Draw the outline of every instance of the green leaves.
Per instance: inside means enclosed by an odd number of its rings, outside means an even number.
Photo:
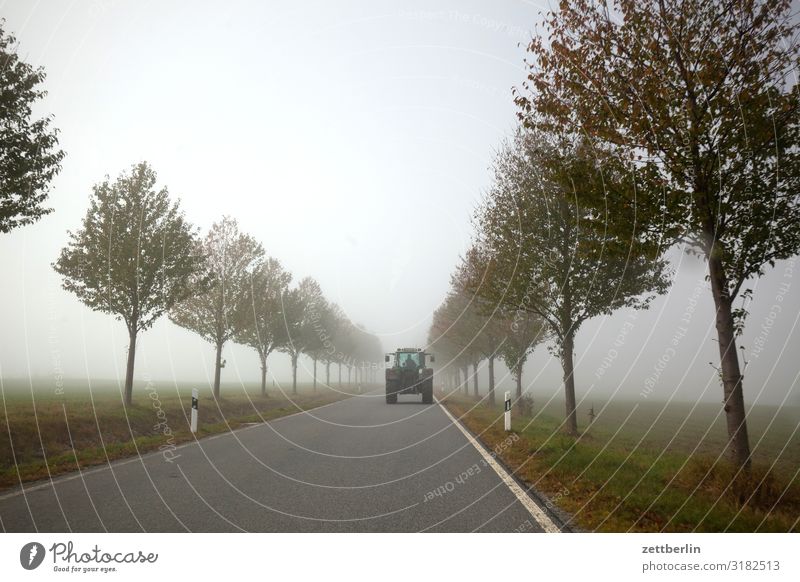
[[[246,325],[249,318],[249,305],[252,301],[251,288],[252,277],[259,268],[264,256],[263,248],[253,237],[239,231],[237,220],[224,216],[221,221],[213,224],[208,233],[198,244],[195,252],[204,257],[203,271],[197,273],[189,280],[193,292],[171,309],[170,318],[174,323],[195,332],[215,346],[222,345],[232,338]]]
[[[566,132],[551,132],[522,128],[496,157],[494,183],[476,218],[477,239],[453,279],[453,290],[435,313],[428,340],[459,366],[499,354],[513,371],[520,395],[522,368],[530,351],[548,336],[553,340],[552,350],[561,358],[567,411],[564,428],[570,435],[577,435],[577,422],[573,355],[575,334],[585,320],[624,307],[645,308],[654,296],[667,288],[665,265],[647,236],[637,229],[636,203],[636,181],[603,150],[592,149],[585,141]],[[609,216],[613,216],[614,228],[609,228]],[[510,320],[510,329],[503,329]]]
[[[683,238],[707,256],[713,251],[721,255],[728,294],[735,298],[748,278],[760,276],[764,267],[800,251],[800,207],[797,196],[800,169],[797,148],[800,101],[793,75],[800,57],[789,0],[752,1],[688,0],[677,2],[617,0],[611,3],[571,0],[549,14],[545,28],[549,42],[536,38],[529,47],[533,60],[526,83],[514,92],[523,122],[546,133],[578,133],[636,175],[642,186],[637,191],[639,229],[668,244]],[[596,205],[597,201],[582,195],[581,204]]]
[[[749,294],[741,292],[747,280],[763,275],[765,267],[800,252],[800,201],[798,197],[800,102],[795,74],[800,58],[796,20],[789,0],[595,0],[564,0],[546,17],[546,39],[536,38],[530,43],[527,81],[514,93],[521,121],[547,135],[579,135],[633,174],[637,183],[638,239],[649,250],[662,251],[681,239],[706,258],[715,306],[730,447],[737,463],[749,467],[749,451],[741,376],[735,339],[742,331]],[[598,207],[598,199],[576,190],[577,204]],[[611,190],[609,199],[619,207],[624,197]],[[739,309],[731,308],[739,295],[745,303]],[[613,214],[612,228],[617,231],[620,221]]]
[[[285,324],[287,333],[286,340],[280,349],[295,357],[300,353],[314,353],[322,348],[322,342],[320,335],[323,330],[318,326],[321,316],[327,309],[327,303],[317,281],[309,276],[300,281],[297,287],[289,292],[284,301]]]
[[[37,120],[31,119],[33,105],[47,94],[39,86],[46,76],[41,68],[35,69],[19,59],[16,53],[16,39],[3,31],[4,20],[0,20],[0,233],[8,232],[17,227],[32,223],[52,210],[42,206],[47,199],[49,184],[60,170],[64,152],[58,149],[57,130],[50,127],[52,117],[48,116]]]
[[[132,334],[147,329],[164,313],[195,291],[192,281],[203,279],[203,258],[197,249],[194,229],[184,218],[177,202],[171,202],[166,188],[156,189],[156,174],[145,161],[122,173],[113,183],[108,178],[94,186],[89,209],[80,230],[69,234],[70,240],[52,267],[64,277],[63,288],[77,295],[79,299],[92,309],[113,314],[124,321]]]
[[[250,346],[256,350],[261,358],[265,358],[273,351],[284,344],[287,338],[282,307],[282,301],[287,292],[291,279],[291,274],[284,270],[280,262],[272,257],[267,257],[255,267],[249,277],[249,284],[245,285],[243,301],[238,306],[240,313],[235,317],[242,323],[235,332],[234,340],[238,343]]]
[[[636,230],[636,208],[628,203],[631,179],[618,167],[606,163],[580,141],[571,142],[529,130],[521,130],[501,152],[495,164],[495,183],[478,218],[480,243],[490,257],[484,264],[491,265],[491,276],[471,284],[475,292],[512,310],[535,313],[546,321],[558,341],[576,332],[584,320],[623,307],[644,308],[655,294],[665,291],[664,263],[649,252],[643,235]],[[616,223],[615,228],[607,228],[610,215]],[[609,192],[621,193],[616,197],[609,196]]]

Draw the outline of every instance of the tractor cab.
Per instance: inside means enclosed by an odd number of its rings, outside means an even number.
[[[386,355],[385,361],[392,364],[391,367],[395,368],[419,370],[426,367],[426,359],[429,363],[434,361],[434,356],[416,348],[400,348],[396,352]]]

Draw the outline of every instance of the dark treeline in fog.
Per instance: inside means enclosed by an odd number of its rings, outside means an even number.
[[[789,1],[731,2],[698,0],[678,3],[615,1],[616,15],[591,0],[574,0],[545,15],[544,35],[534,37],[528,48],[527,77],[514,93],[521,127],[495,158],[495,181],[477,214],[474,244],[457,273],[452,291],[435,315],[430,340],[452,356],[456,376],[467,373],[466,365],[487,357],[502,356],[518,315],[535,318],[531,332],[517,350],[520,359],[545,336],[562,361],[566,402],[565,431],[576,434],[573,339],[584,320],[624,307],[645,308],[653,297],[666,289],[665,252],[680,242],[706,261],[715,314],[721,383],[731,459],[742,469],[749,470],[751,459],[743,394],[743,373],[737,347],[752,296],[752,283],[777,261],[795,256],[800,249],[800,206],[798,202],[798,87],[792,74],[800,56]]]

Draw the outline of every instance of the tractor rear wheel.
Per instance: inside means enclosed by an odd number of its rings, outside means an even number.
[[[427,384],[429,385],[424,386],[422,392],[422,404],[433,404],[433,393],[432,384]]]
[[[391,381],[393,382],[387,382],[386,387],[386,404],[393,404],[397,403],[398,393],[398,389],[397,382]]]

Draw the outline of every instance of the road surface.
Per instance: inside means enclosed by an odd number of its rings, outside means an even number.
[[[555,523],[498,467],[484,449],[475,446],[468,435],[440,405],[420,405],[419,397],[401,396],[398,405],[386,405],[383,396],[376,392],[344,400],[317,409],[180,446],[172,463],[158,452],[38,483],[0,493],[0,525],[4,531],[75,532],[214,532],[237,531],[298,532],[469,532],[473,531],[528,532],[557,530]]]

